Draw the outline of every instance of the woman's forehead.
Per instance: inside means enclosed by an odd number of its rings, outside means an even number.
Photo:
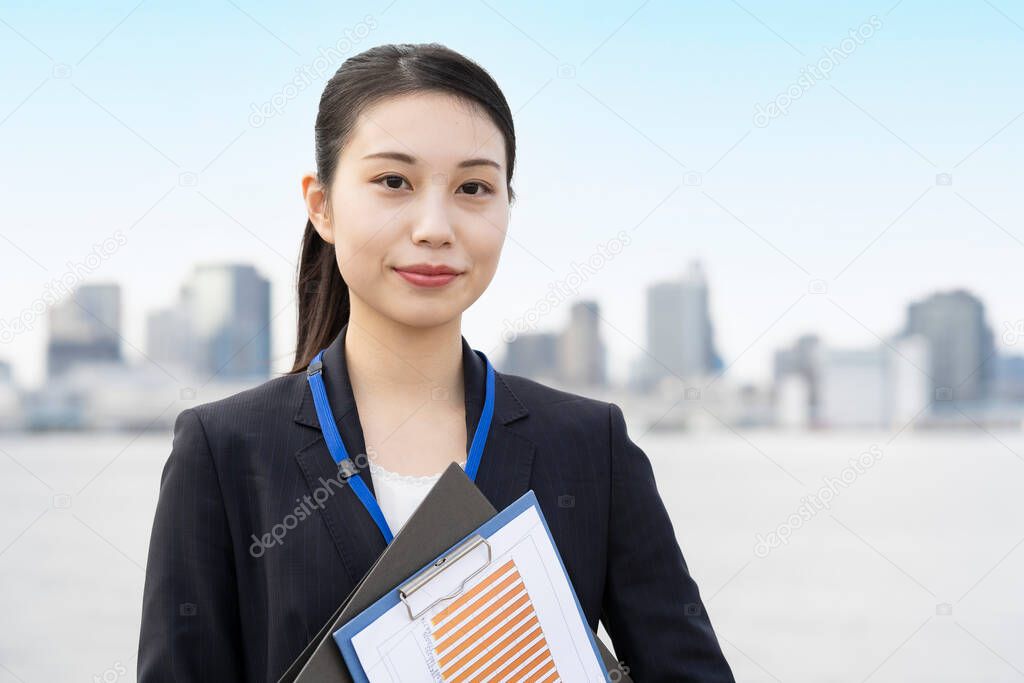
[[[504,170],[504,137],[482,108],[442,93],[418,93],[389,98],[368,107],[358,117],[348,147],[352,160],[370,164],[374,156],[384,153],[397,153],[434,166],[454,167],[468,159],[492,159]]]

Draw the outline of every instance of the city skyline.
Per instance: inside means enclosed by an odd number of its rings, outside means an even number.
[[[190,284],[196,289],[195,281],[204,273],[225,270],[247,273],[251,283],[267,287],[267,291],[259,295],[269,302],[274,290],[254,265],[235,261],[227,262],[205,261],[192,264],[187,275],[178,287],[172,288],[165,305],[133,313],[145,321],[144,344],[135,345],[123,335],[122,320],[126,316],[120,301],[121,284],[110,280],[83,283],[45,311],[50,320],[65,321],[61,323],[65,328],[92,316],[82,313],[71,301],[84,290],[93,298],[105,290],[117,300],[108,320],[99,319],[100,327],[107,328],[109,335],[103,342],[109,347],[116,339],[118,348],[108,352],[111,359],[141,363],[165,361],[175,363],[174,353],[187,353],[188,349],[176,351],[170,347],[170,335],[185,322],[180,316],[184,306],[202,304],[204,296],[189,296]],[[628,371],[615,380],[627,385],[645,371],[635,365],[652,356],[658,357],[659,344],[649,342],[656,333],[654,311],[668,302],[679,304],[667,292],[666,287],[697,287],[699,291],[693,304],[700,308],[695,318],[674,320],[679,328],[678,337],[669,336],[660,357],[666,373],[682,375],[688,374],[685,368],[722,369],[736,359],[723,359],[718,356],[714,330],[722,317],[706,304],[713,296],[714,283],[706,279],[705,264],[696,259],[680,267],[676,276],[647,282],[644,289],[646,331],[635,335],[643,348],[622,364]],[[920,298],[903,302],[906,318],[890,329],[879,331],[879,338],[897,335],[913,324],[914,312],[936,298],[967,296],[977,301],[981,307],[977,313],[982,323],[988,326],[989,343],[999,356],[1024,356],[1024,348],[1018,350],[1017,343],[1024,340],[1024,322],[1005,322],[1001,329],[989,321],[984,297],[963,286],[926,293]],[[559,314],[534,327],[527,321],[520,321],[520,327],[506,327],[502,336],[507,343],[509,336],[520,337],[551,334],[572,326],[573,310],[590,302],[598,304],[592,315],[593,331],[604,336],[609,334],[600,311],[604,302],[583,297],[564,302],[565,315]],[[837,343],[822,331],[808,328],[783,344],[798,343],[801,338],[810,336],[837,349],[857,349],[863,345]],[[694,360],[692,349],[673,366],[671,345],[702,343],[704,361]],[[3,329],[5,337],[0,348],[0,362],[13,369],[16,363],[2,354],[10,339],[26,333],[10,327]],[[738,381],[768,380],[776,376],[779,346],[771,350],[766,376],[759,378],[739,377]],[[271,339],[269,352],[275,351],[280,357],[282,348],[294,349],[294,330],[290,330],[289,339]],[[44,352],[62,335],[51,321],[43,344]],[[696,330],[705,341],[691,339],[689,330]],[[932,323],[941,327],[944,322],[940,319]],[[282,371],[270,367],[269,373]],[[44,367],[55,361],[44,361]],[[702,327],[705,317],[709,323]],[[599,374],[607,376],[602,369]]]
[[[3,19],[19,31],[0,46],[4,60],[20,64],[0,98],[0,140],[7,154],[0,190],[4,207],[5,288],[0,294],[0,321],[15,320],[80,263],[95,261],[88,276],[122,283],[126,291],[124,337],[142,346],[146,311],[170,303],[169,282],[180,282],[199,253],[253,263],[273,284],[274,338],[284,339],[296,326],[290,290],[305,215],[297,181],[312,165],[312,128],[319,91],[340,60],[376,43],[434,38],[440,25],[459,34],[458,48],[493,72],[515,112],[519,150],[510,232],[495,281],[465,317],[465,336],[483,349],[498,345],[506,320],[527,311],[622,232],[631,242],[579,285],[576,295],[601,302],[613,377],[623,378],[643,331],[644,282],[672,276],[681,263],[697,257],[708,263],[722,358],[742,358],[729,372],[754,380],[770,376],[772,351],[810,329],[827,330],[856,348],[901,324],[900,313],[888,302],[916,300],[934,291],[966,287],[985,299],[995,334],[1024,321],[1024,312],[1006,282],[1024,248],[1012,196],[1020,181],[1014,151],[1024,134],[1001,48],[1016,44],[1020,29],[989,6],[971,14],[906,2],[869,10],[852,1],[819,6],[752,3],[645,6],[633,14],[609,4],[606,13],[528,3],[496,12],[483,6],[473,23],[456,11],[425,19],[399,12],[320,6],[330,21],[311,22],[282,8],[262,7],[246,16],[230,5],[210,9],[206,21],[230,27],[214,40],[156,6],[143,5],[107,36],[123,15],[86,14],[81,23],[54,23],[28,5],[10,7]],[[0,348],[21,383],[38,383],[44,369],[43,325]],[[47,179],[56,167],[77,182],[62,183],[56,204]],[[478,20],[508,31],[500,41],[473,28]],[[568,314],[558,310],[542,329],[556,329]],[[274,368],[289,364],[287,349],[276,348]],[[679,55],[677,32],[687,36],[691,52]],[[784,114],[771,109],[783,95],[792,99]],[[814,281],[826,285],[822,296],[809,293]],[[187,37],[193,47],[183,56],[178,45]],[[707,34],[678,27],[714,26]],[[138,36],[149,36],[146,50],[138,51]],[[41,149],[30,141],[46,138],[54,143]]]
[[[169,344],[167,333],[180,322],[175,314],[186,296],[187,284],[171,288],[167,296],[160,297],[162,304],[150,309],[129,311],[120,306],[117,312],[119,351],[125,361],[144,364],[159,357],[173,363],[171,350],[153,351],[153,327],[158,324],[165,332],[161,347]],[[707,278],[705,262],[692,258],[674,275],[645,283],[641,292],[644,302],[638,305],[646,311],[638,331],[631,335],[631,355],[615,360],[612,352],[607,353],[606,368],[601,371],[612,384],[629,385],[639,381],[642,385],[645,360],[657,355],[658,344],[650,345],[652,317],[650,311],[652,291],[694,279],[696,267],[700,278]],[[44,323],[26,331],[10,325],[10,321],[0,321],[0,363],[7,366],[15,382],[27,387],[38,387],[46,376],[47,350],[52,344],[52,333]],[[605,343],[624,332],[617,324],[607,318],[605,302],[578,296],[560,303],[554,313],[543,316],[540,324],[523,316],[513,320],[507,319],[496,343],[499,348],[513,331],[517,336],[554,334],[570,325],[573,307],[585,301],[596,301],[599,310],[594,313],[595,330],[601,333]],[[885,317],[894,317],[896,321],[891,328],[870,331],[870,338],[834,339],[821,329],[805,328],[796,330],[793,337],[782,339],[765,353],[764,367],[751,374],[731,373],[730,377],[740,383],[767,383],[776,375],[775,366],[777,350],[812,335],[836,350],[857,350],[882,338],[897,334],[905,325],[903,309],[896,306],[898,313],[884,311]],[[989,326],[996,355],[1011,358],[1024,356],[1024,319],[1015,321],[992,321],[988,315],[985,297],[963,286],[925,292],[916,299],[903,302],[908,308],[936,295],[951,295],[961,292],[974,296],[985,306],[985,321]],[[709,365],[728,370],[738,359],[718,356],[718,342],[735,348],[735,340],[718,339],[717,327],[730,328],[729,322],[713,306],[715,282],[702,281],[704,305],[711,326],[701,334],[712,335],[704,342]],[[17,358],[10,357],[9,351],[22,336],[43,336],[39,355],[42,366],[34,383],[24,381]],[[285,330],[282,340],[280,326],[271,325],[268,365],[271,374],[284,372],[291,367],[294,348],[294,326]],[[207,261],[191,264],[183,284],[204,268],[234,267],[246,269],[262,280],[255,265],[236,261]],[[143,320],[141,342],[129,338],[120,322],[128,318]],[[94,282],[88,281],[76,286],[92,290],[113,287],[121,288],[121,284],[106,278]],[[68,307],[76,288],[44,310],[44,317]],[[282,298],[267,278],[267,296],[272,324],[275,316],[271,301]],[[482,347],[470,337],[465,321],[471,310],[464,314],[463,333],[472,344]],[[816,283],[811,281],[809,295],[813,295]]]
[[[569,318],[556,330],[508,329],[503,337],[504,350],[490,353],[497,369],[572,391],[624,401],[639,400],[658,414],[644,417],[650,428],[682,428],[703,417],[693,409],[700,407],[724,424],[794,428],[855,428],[954,422],[964,406],[976,413],[968,419],[1010,424],[1024,420],[1024,354],[1009,354],[998,346],[982,300],[963,288],[929,293],[928,297],[904,303],[904,324],[867,345],[852,347],[830,343],[819,330],[808,330],[791,343],[774,349],[770,381],[752,382],[728,374],[735,359],[724,359],[718,354],[717,322],[709,305],[714,290],[703,263],[693,260],[674,278],[646,283],[644,348],[627,361],[631,373],[617,381],[608,376],[609,353],[600,302],[580,297],[566,303]],[[206,402],[279,376],[271,371],[271,284],[250,263],[195,263],[171,305],[147,312],[146,343],[134,360],[124,357],[129,344],[121,335],[122,287],[108,282],[81,285],[48,312],[47,386],[21,389],[11,377],[11,364],[0,360],[0,425],[23,424],[30,429],[115,427],[123,423],[155,429],[170,418],[168,411],[179,400]]]

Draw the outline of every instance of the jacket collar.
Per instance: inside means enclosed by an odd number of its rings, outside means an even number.
[[[494,415],[475,483],[496,509],[501,510],[528,490],[533,459],[536,449],[534,442],[509,428],[509,424],[528,415],[528,410],[499,372],[495,371],[495,394]],[[386,546],[382,535],[354,493],[341,489],[320,510],[353,583],[357,583]],[[365,442],[351,385],[344,350],[347,323],[323,352],[323,378],[331,409],[345,445],[367,487],[374,493],[367,457],[356,457],[366,452]],[[294,416],[294,422],[316,430],[316,438],[301,448],[295,456],[315,498],[319,489],[329,488],[338,478],[337,468],[323,439],[306,375],[302,374],[301,398]],[[485,398],[486,366],[482,354],[472,349],[463,335],[462,348],[467,441],[465,449],[468,453]]]
[[[323,376],[326,390],[335,420],[342,432],[346,447],[352,456],[365,452],[364,437],[357,418],[352,426],[358,428],[349,436],[342,428],[343,423],[348,421],[350,413],[358,413],[350,381],[344,349],[344,344],[348,323],[346,323],[323,353]],[[467,449],[471,441],[483,406],[486,376],[486,367],[481,353],[473,350],[463,335],[461,339],[467,430]],[[495,370],[495,398],[494,421],[505,425],[526,416],[529,412],[501,375]],[[294,418],[295,422],[320,430],[314,402],[306,383]]]

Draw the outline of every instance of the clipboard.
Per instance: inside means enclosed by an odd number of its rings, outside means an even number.
[[[281,677],[278,683],[353,683],[340,651],[332,637],[332,633],[425,565],[431,562],[495,515],[497,511],[457,463],[451,463],[412,515],[345,600]],[[597,639],[598,647],[611,680],[617,683],[632,683],[632,679],[601,640]]]
[[[453,550],[440,558],[416,577],[398,588],[399,599],[406,605],[410,620],[415,619],[439,603],[455,598],[463,592],[465,586],[468,582],[491,564],[492,557],[491,546],[479,533],[475,533],[471,538],[463,542]],[[457,589],[436,599],[427,605],[414,608],[411,601],[417,591],[425,587],[442,572],[468,556],[479,547],[484,547],[486,551],[486,559],[480,566],[462,580]]]
[[[332,636],[332,632],[370,605],[441,552],[455,543],[496,513],[495,509],[457,463],[451,463],[408,520],[331,617],[281,677],[277,683],[352,683],[352,679]]]
[[[389,634],[397,626],[401,635],[387,636],[394,645],[393,655],[382,655],[380,648],[370,649],[381,658],[366,665],[389,670],[391,678],[397,675],[390,667],[414,665],[430,681],[440,676],[440,661],[447,660],[452,675],[459,666],[486,666],[485,675],[500,667],[505,675],[521,662],[505,651],[492,659],[486,652],[487,665],[473,653],[476,641],[459,635],[469,626],[489,618],[487,628],[496,642],[503,630],[508,601],[487,599],[512,586],[504,596],[519,592],[518,607],[512,619],[523,625],[510,636],[517,638],[528,630],[538,635],[522,638],[511,650],[523,649],[529,640],[534,655],[530,667],[547,659],[549,668],[554,666],[553,651],[560,651],[563,665],[577,667],[575,677],[586,675],[588,681],[614,680],[606,669],[596,638],[587,623],[583,611],[534,492],[530,490],[333,633],[354,682],[368,683],[369,677],[352,639],[376,637],[381,632]],[[534,588],[542,594],[548,626],[563,618],[559,626],[545,631],[534,608]],[[494,563],[491,540],[505,530],[501,541],[508,550],[504,564]],[[431,625],[411,623],[442,603],[456,601],[430,616]],[[441,641],[460,641],[443,657],[434,655]],[[488,568],[493,571],[467,591],[470,581]],[[418,641],[412,631],[423,628],[422,637],[431,639],[433,645]],[[528,592],[523,575],[532,574],[533,588]],[[453,628],[452,624],[458,627],[434,641],[435,632]],[[560,576],[551,561],[556,558]],[[542,538],[538,549],[535,534]],[[564,598],[571,595],[572,607]],[[506,646],[494,645],[495,651]]]

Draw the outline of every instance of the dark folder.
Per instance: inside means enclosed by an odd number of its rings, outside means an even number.
[[[494,516],[497,511],[469,478],[459,464],[451,463],[403,527],[331,618],[280,679],[278,683],[353,683],[332,633]],[[599,651],[612,681],[632,682],[628,675],[621,670],[614,656],[598,638]]]

